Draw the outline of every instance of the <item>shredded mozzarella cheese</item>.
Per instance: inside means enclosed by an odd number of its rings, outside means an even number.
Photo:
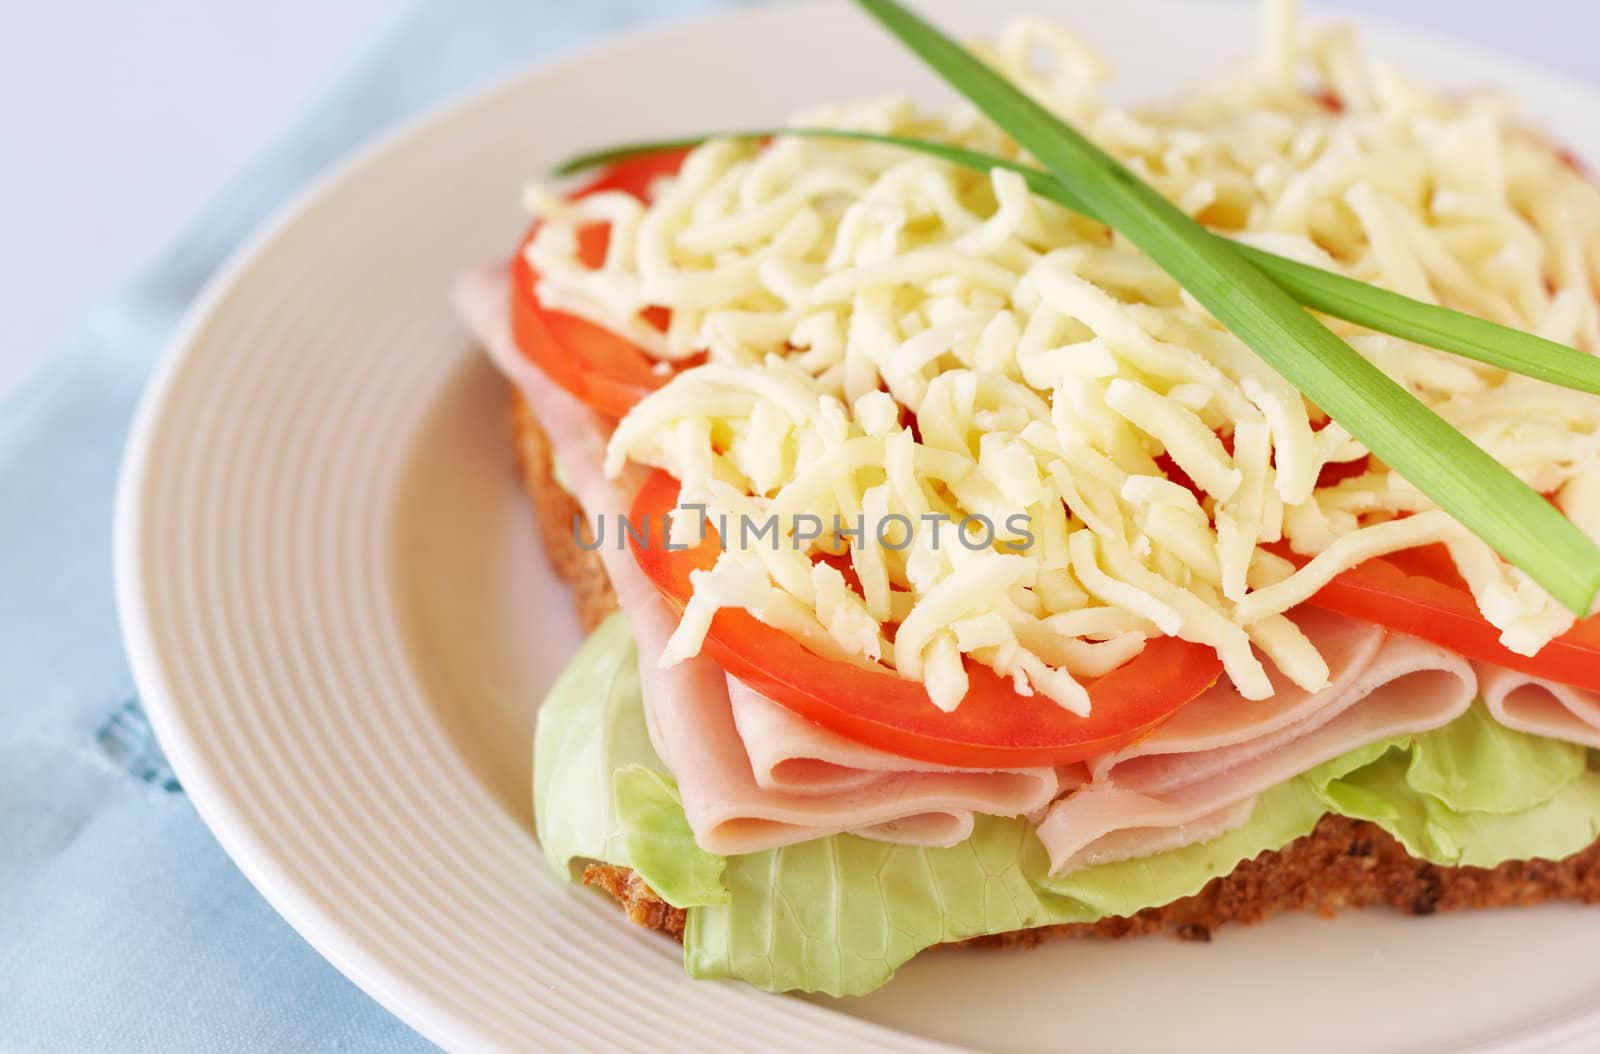
[[[966,656],[1081,714],[1089,707],[1083,682],[1134,656],[1152,634],[1171,634],[1214,647],[1235,685],[1250,699],[1272,694],[1263,659],[1308,690],[1325,684],[1329,668],[1284,613],[1360,560],[1410,546],[1442,541],[1506,646],[1530,654],[1571,625],[1571,616],[1525,578],[1362,448],[1204,312],[1167,275],[1105,227],[1032,196],[1016,172],[973,173],[880,144],[780,137],[765,146],[716,140],[696,149],[646,205],[617,192],[571,201],[536,186],[527,201],[545,221],[528,247],[543,302],[604,324],[666,364],[706,355],[636,406],[611,437],[608,468],[634,461],[670,470],[712,517],[779,517],[778,544],[734,545],[697,584],[667,659],[693,655],[717,607],[742,606],[825,654],[884,665],[925,683],[936,705],[952,709],[967,691]],[[1016,21],[980,52],[1007,76],[1075,123],[1202,222],[1240,241],[1595,351],[1600,344],[1600,193],[1544,141],[1515,125],[1495,97],[1435,95],[1364,59],[1347,32],[1300,33],[1290,0],[1273,0],[1264,59],[1163,110],[1120,110],[1097,94],[1108,68],[1066,30],[1035,19]],[[1600,537],[1600,401],[1334,321],[1354,346]],[[934,115],[892,99],[814,110],[796,123],[899,133],[1017,157],[1016,147],[967,108]],[[605,262],[591,270],[578,259],[578,228],[597,221],[612,225]],[[796,516],[820,518],[821,534],[794,546]],[[856,584],[813,555],[846,552]],[[981,546],[963,543],[976,517],[994,529]],[[643,320],[648,307],[671,310],[664,333]],[[1281,542],[1308,562],[1299,567],[1262,546]],[[1337,483],[1318,485],[1325,468],[1353,464]],[[1299,78],[1309,72],[1337,105],[1310,93]]]

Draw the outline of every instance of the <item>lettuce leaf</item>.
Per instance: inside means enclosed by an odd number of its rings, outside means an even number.
[[[624,622],[614,615],[585,643],[539,713],[534,797],[540,835],[553,866],[566,875],[573,859],[588,858],[631,866],[665,901],[686,909],[685,968],[694,977],[737,977],[766,990],[864,994],[886,981],[900,964],[930,945],[1030,927],[1125,915],[1189,895],[1242,862],[1304,836],[1329,811],[1374,822],[1399,839],[1412,854],[1444,865],[1493,866],[1509,859],[1562,858],[1600,838],[1600,761],[1583,748],[1502,728],[1480,704],[1445,728],[1362,747],[1263,793],[1245,825],[1209,841],[1148,857],[1050,877],[1044,849],[1025,820],[981,816],[970,839],[949,849],[921,849],[838,835],[776,850],[724,858],[705,852],[694,841],[675,785],[650,745],[639,692],[636,656]]]
[[[1587,750],[1584,746],[1514,730],[1497,722],[1480,700],[1460,720],[1414,738],[1406,780],[1410,787],[1431,797],[1455,812],[1504,814],[1522,812],[1551,800],[1585,771]]]
[[[1308,784],[1294,780],[1262,796],[1249,824],[1214,840],[1147,859],[1123,861],[1051,879],[1045,850],[1025,820],[979,817],[972,837],[948,850],[892,845],[845,834],[770,851],[727,858],[724,890],[707,869],[705,885],[687,893],[702,905],[722,893],[723,903],[689,912],[684,942],[686,970],[694,977],[738,977],[769,991],[803,990],[838,995],[865,994],[889,979],[900,964],[932,945],[1043,925],[1094,921],[1104,916],[1126,914],[1188,895],[1243,861],[1309,832],[1324,810]],[[641,877],[675,906],[691,906],[669,895],[637,855]],[[699,852],[684,824],[681,851]],[[623,800],[618,806],[625,818],[633,805]]]
[[[1083,906],[1040,890],[1032,880],[1047,868],[1043,848],[1024,820],[980,817],[970,839],[949,849],[925,849],[877,842],[850,835],[823,838],[776,850],[729,858],[726,878],[731,895],[726,905],[690,911],[684,937],[686,970],[692,977],[738,977],[769,991],[802,990],[839,995],[864,994],[888,980],[899,965],[932,944],[1058,922],[1087,921],[1095,916]]]
[[[661,772],[637,763],[616,770],[613,785],[616,813],[627,860],[654,891],[673,906],[683,908],[728,904],[730,896],[723,880],[727,859],[701,849],[694,839],[674,782]]]
[[[1560,859],[1588,846],[1600,837],[1600,773],[1582,771],[1547,800],[1518,811],[1457,811],[1434,795],[1420,792],[1410,781],[1410,773],[1416,766],[1414,755],[1393,748],[1375,762],[1327,785],[1323,792],[1331,811],[1377,824],[1403,844],[1410,855],[1446,866],[1494,867],[1508,860]],[[1504,782],[1515,788],[1517,780],[1508,776]],[[1493,774],[1485,774],[1486,781],[1497,782]]]
[[[1440,729],[1366,747],[1322,766],[1306,776],[1331,812],[1374,822],[1400,841],[1411,855],[1447,866],[1493,867],[1510,859],[1559,859],[1592,844],[1600,834],[1600,775],[1588,770],[1588,751],[1582,746],[1513,730],[1496,722],[1480,701],[1461,717]]]
[[[553,685],[537,715],[534,748],[533,787],[536,827],[547,860],[562,877],[571,878],[571,861],[586,859],[627,866],[630,860],[616,810],[613,782],[616,771],[636,764],[661,773],[666,769],[651,745],[643,713],[637,657],[626,621],[620,614],[612,614],[591,634]]]
[[[838,995],[869,991],[888,979],[899,965],[931,944],[1052,922],[1087,921],[1097,913],[1039,890],[1031,879],[1049,868],[1043,848],[1024,820],[980,816],[970,839],[951,849],[921,849],[841,835],[764,852],[722,858],[700,850],[682,814],[675,789],[667,777],[638,766],[617,774],[617,808],[635,870],[652,889],[674,906],[689,908],[684,942],[686,971],[697,977],[737,976],[768,990],[822,991]]]

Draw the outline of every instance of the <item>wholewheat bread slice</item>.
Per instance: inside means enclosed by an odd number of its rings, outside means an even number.
[[[1471,908],[1527,906],[1557,899],[1600,904],[1600,842],[1561,861],[1512,861],[1495,868],[1442,867],[1411,857],[1395,839],[1373,824],[1327,815],[1311,833],[1276,851],[1267,852],[1210,881],[1200,892],[1167,905],[1092,923],[1049,926],[977,939],[966,943],[990,946],[1030,946],[1055,937],[1121,938],[1165,931],[1185,940],[1208,941],[1216,928],[1228,923],[1252,924],[1284,911],[1313,911],[1328,917],[1342,910],[1382,905],[1417,916]],[[578,503],[555,482],[549,441],[525,402],[513,391],[512,424],[521,475],[533,504],[547,556],[558,575],[571,585],[578,621],[588,633],[616,608],[616,597],[597,553],[580,548],[572,534]],[[686,914],[664,902],[630,869],[599,864],[586,867],[582,881],[612,894],[634,922],[681,940]]]

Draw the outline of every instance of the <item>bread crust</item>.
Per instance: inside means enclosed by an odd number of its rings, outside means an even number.
[[[520,475],[533,506],[541,540],[551,567],[572,589],[575,612],[585,634],[591,633],[619,604],[597,549],[586,549],[578,544],[576,531],[582,531],[587,542],[593,539],[583,519],[580,504],[556,480],[551,445],[523,396],[512,388],[512,426]]]
[[[1411,857],[1399,842],[1372,823],[1329,814],[1307,836],[1238,865],[1231,873],[1213,879],[1199,892],[1166,905],[1091,923],[1054,925],[979,938],[962,943],[990,947],[1030,947],[1058,937],[1119,938],[1164,932],[1189,941],[1209,941],[1215,929],[1230,923],[1251,924],[1286,911],[1309,911],[1329,917],[1343,910],[1379,906],[1418,916],[1459,910],[1533,905],[1558,900],[1600,904],[1600,841],[1562,861],[1511,861],[1494,868],[1442,867]],[[546,551],[554,570],[572,586],[578,618],[587,633],[616,608],[616,597],[597,553],[576,544],[573,525],[580,512],[578,504],[554,479],[549,442],[522,397],[513,392],[512,422],[521,474],[533,503]],[[584,869],[583,882],[613,895],[634,922],[681,941],[686,913],[666,903],[630,869],[596,863]]]

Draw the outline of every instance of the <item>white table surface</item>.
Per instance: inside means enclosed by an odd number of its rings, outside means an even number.
[[[351,53],[404,6],[391,0],[149,0],[127,4],[90,0],[0,0],[0,225],[8,242],[0,261],[3,319],[0,341],[0,395],[8,391],[52,349],[78,312],[137,274],[248,158],[281,131]],[[1450,34],[1574,74],[1600,82],[1600,5],[1593,0],[1338,0],[1331,5],[1309,0],[1308,10],[1379,16]]]

